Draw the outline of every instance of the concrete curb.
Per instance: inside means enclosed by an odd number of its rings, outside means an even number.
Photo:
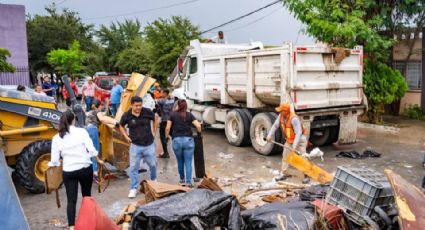
[[[400,128],[389,126],[379,125],[366,123],[360,122],[358,124],[359,129],[360,128],[367,128],[374,129],[380,131],[384,131],[388,132],[397,133],[400,131]]]

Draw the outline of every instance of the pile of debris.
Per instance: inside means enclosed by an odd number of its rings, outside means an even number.
[[[318,184],[309,186],[285,182],[275,182],[274,184],[258,188],[249,187],[240,197],[226,192],[211,178],[205,177],[196,188],[191,189],[184,187],[149,181],[142,181],[141,192],[145,193],[145,198],[136,203],[126,206],[115,221],[123,229],[245,229],[295,229],[299,230],[308,229],[358,229],[362,228],[383,229],[390,228],[395,229],[409,221],[408,226],[423,226],[425,220],[422,213],[416,214],[406,213],[406,203],[399,203],[397,194],[412,195],[399,188],[399,192],[392,190],[394,174],[386,172],[389,182],[384,175],[369,169],[339,167],[331,183],[324,185]],[[419,196],[420,203],[425,201],[423,194],[414,194]],[[398,216],[400,204],[404,210]],[[415,186],[409,185],[407,189]]]

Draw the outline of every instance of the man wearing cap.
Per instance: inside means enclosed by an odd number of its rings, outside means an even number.
[[[267,137],[267,142],[272,142],[272,137],[280,125],[283,132],[286,140],[285,145],[282,156],[282,168],[281,166],[282,174],[275,180],[285,180],[288,176],[287,171],[289,166],[286,161],[288,156],[292,149],[296,151],[300,154],[306,153],[307,142],[306,133],[306,129],[302,125],[297,115],[293,112],[291,112],[291,107],[288,103],[284,103],[275,109],[280,114],[274,123]],[[309,183],[310,180],[308,176],[304,175],[303,184]]]

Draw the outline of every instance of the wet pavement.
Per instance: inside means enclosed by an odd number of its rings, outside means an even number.
[[[323,162],[317,158],[312,161],[332,173],[336,170],[338,165],[374,168],[382,173],[384,169],[391,169],[419,187],[425,172],[422,166],[423,151],[422,143],[425,139],[425,122],[415,121],[396,121],[401,131],[395,132],[372,127],[358,128],[358,142],[352,145],[334,146],[327,146],[320,149],[325,153]],[[281,155],[263,156],[256,153],[252,147],[235,147],[228,144],[223,130],[208,129],[204,133],[204,148],[206,163],[206,170],[208,175],[218,178],[221,185],[225,185],[224,190],[234,194],[239,195],[249,186],[257,182],[265,184],[271,182],[276,169],[280,168]],[[43,194],[34,195],[27,192],[22,187],[17,186],[18,193],[25,213],[32,229],[58,229],[53,223],[66,223],[66,200],[65,189],[60,189],[61,208],[57,208],[54,194],[47,195]],[[129,183],[129,179],[117,179],[112,181],[105,193],[98,194],[96,185],[93,185],[92,192],[96,200],[104,209],[110,217],[115,218],[124,206],[143,197],[140,193],[136,199],[128,199],[127,196]],[[170,159],[158,159],[158,181],[169,183],[178,183],[177,165],[173,154]],[[360,153],[367,149],[371,149],[382,154],[380,158],[351,159],[345,158],[336,158],[335,155],[340,151],[346,151],[355,150]],[[290,173],[295,176],[287,180],[291,182],[301,183],[302,174],[291,168]],[[142,178],[147,178],[147,173],[143,173]]]

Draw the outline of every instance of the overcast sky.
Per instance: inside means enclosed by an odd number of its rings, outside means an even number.
[[[102,24],[109,24],[114,21],[122,21],[127,18],[130,19],[139,19],[143,26],[159,17],[164,18],[168,18],[173,15],[178,15],[187,17],[203,31],[211,28],[250,12],[275,1],[273,0],[59,0],[55,1],[49,0],[45,1],[35,0],[0,0],[0,3],[9,4],[18,4],[25,5],[27,14],[46,14],[44,7],[53,2],[57,3],[57,8],[67,8],[78,13],[85,23],[90,23],[98,26]],[[308,44],[313,42],[313,39],[300,32],[304,26],[298,21],[283,7],[281,3],[278,3],[257,13],[231,24],[204,35],[206,37],[214,37],[219,29],[223,30],[229,43],[248,42],[251,40],[257,41],[261,41],[266,44],[279,44],[285,41],[291,41],[298,44]]]

